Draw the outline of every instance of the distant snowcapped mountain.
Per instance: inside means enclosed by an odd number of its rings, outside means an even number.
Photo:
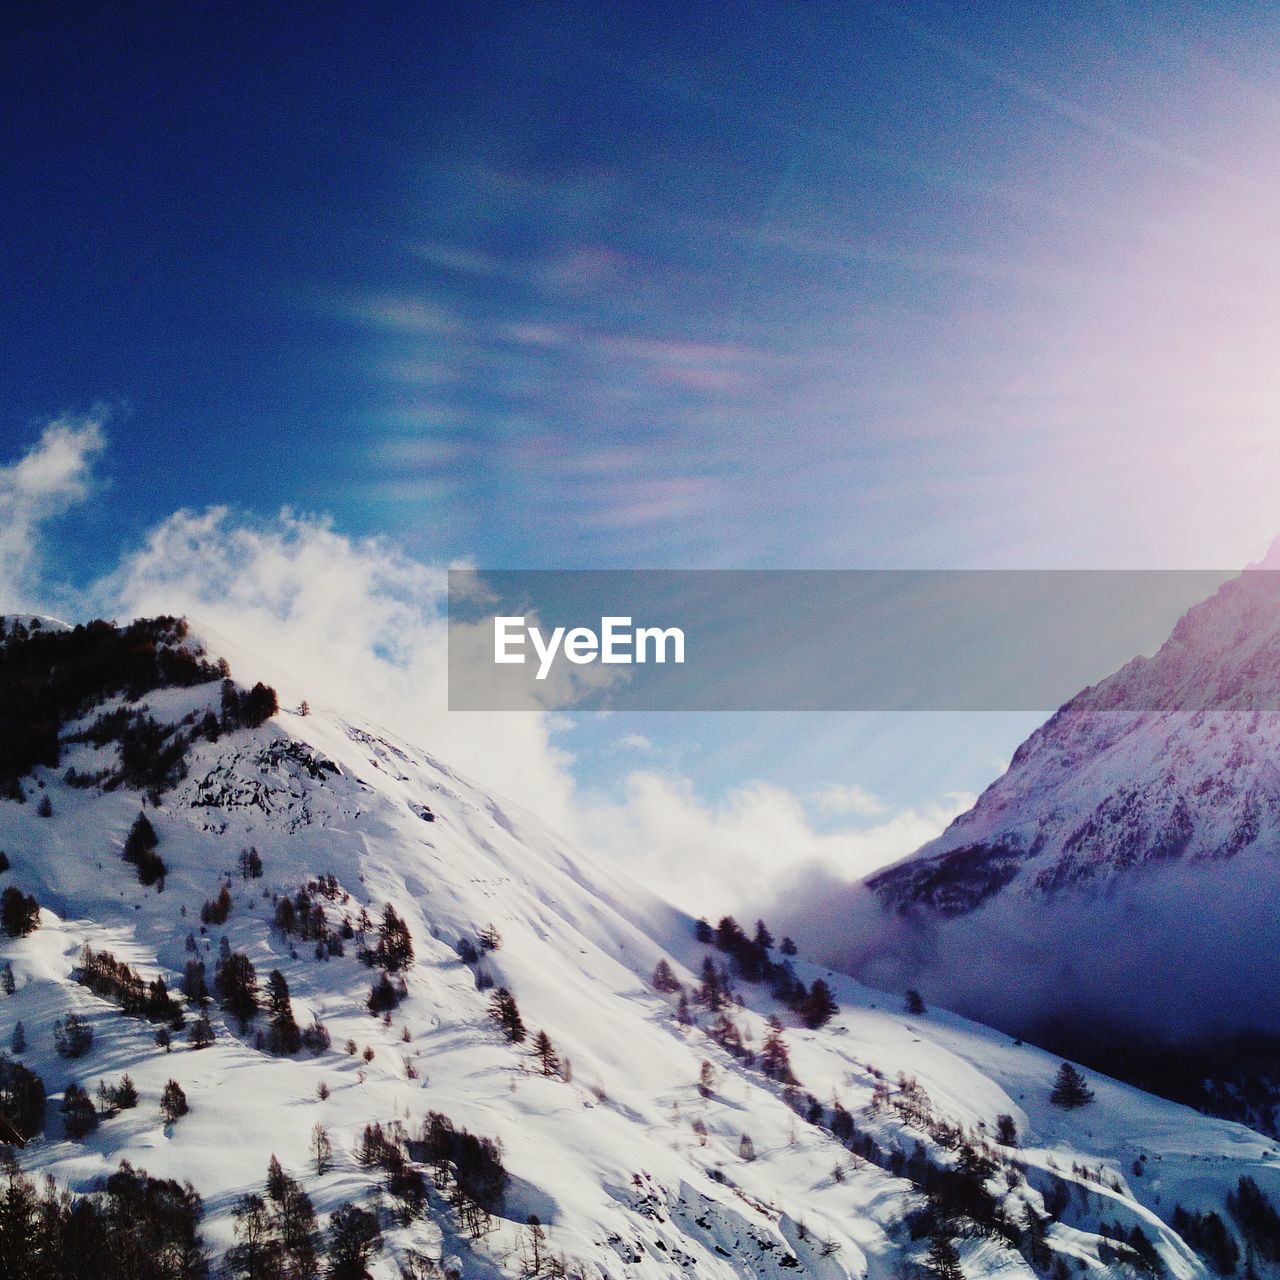
[[[1066,888],[1102,887],[1136,869],[1227,860],[1242,854],[1280,850],[1280,574],[1248,571],[1186,614],[1153,658],[1140,657],[1070,701],[1018,748],[1006,773],[937,839],[867,882],[882,901],[896,910],[952,917],[974,911],[1000,894],[1036,899]]]
[[[1051,1102],[1058,1060],[943,1011],[904,1013],[903,1002],[795,960],[791,982],[829,981],[840,1009],[820,1030],[803,1027],[766,985],[729,972],[729,955],[695,939],[694,923],[423,751],[321,709],[275,710],[271,689],[232,684],[175,619],[120,629],[100,627],[54,635],[10,626],[0,647],[0,756],[3,919],[0,955],[0,1111],[24,1171],[53,1177],[111,1214],[93,1275],[196,1277],[224,1261],[233,1275],[355,1276],[812,1277],[896,1280],[919,1264],[944,1280],[982,1276],[1162,1274],[1187,1280],[1253,1248],[1262,1229],[1231,1217],[1226,1204],[1246,1177],[1264,1199],[1280,1197],[1280,1150],[1261,1136],[1094,1075],[1094,1100],[1074,1110]],[[110,1251],[160,1202],[200,1235],[123,1270]],[[0,1250],[9,1264],[36,1246],[4,1217]],[[49,1095],[41,1117],[29,1076]]]

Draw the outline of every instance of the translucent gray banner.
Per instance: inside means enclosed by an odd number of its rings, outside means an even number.
[[[451,710],[821,710],[1050,711],[1132,660],[1168,644],[1160,663],[1140,663],[1127,678],[1096,691],[1097,704],[1133,710],[1280,707],[1280,580],[1273,571],[1097,571],[514,571],[456,570],[449,579],[449,698]],[[1173,632],[1180,617],[1198,604],[1188,621]]]

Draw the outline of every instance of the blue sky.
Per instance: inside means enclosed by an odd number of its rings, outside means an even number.
[[[1264,4],[919,5],[694,5],[70,6],[9,9],[0,48],[5,143],[0,149],[0,446],[12,461],[55,415],[105,409],[108,440],[94,494],[50,529],[49,572],[82,583],[106,571],[176,509],[229,503],[245,520],[268,519],[283,505],[326,515],[348,536],[382,535],[432,564],[460,556],[491,567],[930,567],[941,566],[1222,567],[1257,556],[1277,531],[1273,498],[1280,457],[1275,349],[1280,291],[1280,107],[1272,83],[1280,26]],[[709,722],[645,730],[707,779],[802,773],[885,738],[866,724],[772,721],[747,734]],[[897,729],[874,771],[973,787],[1017,735],[966,721],[943,734]],[[612,750],[617,725],[581,727],[584,757]]]

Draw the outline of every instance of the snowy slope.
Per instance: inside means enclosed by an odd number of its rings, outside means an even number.
[[[1099,1259],[1099,1222],[1142,1226],[1172,1277],[1204,1275],[1205,1266],[1167,1224],[1174,1204],[1216,1210],[1243,1173],[1280,1198],[1280,1150],[1258,1135],[1095,1077],[1096,1102],[1072,1112],[1047,1103],[1058,1060],[945,1012],[907,1018],[898,999],[827,974],[842,1008],[822,1030],[805,1030],[757,984],[737,983],[743,1006],[730,1011],[746,1041],[758,1049],[770,1014],[782,1015],[800,1090],[789,1091],[707,1037],[711,1014],[694,1006],[695,1026],[677,1021],[675,996],[655,993],[648,978],[665,957],[691,993],[708,947],[694,942],[691,920],[415,747],[317,709],[192,745],[185,780],[147,807],[167,870],[162,892],[140,885],[120,851],[144,799],[135,791],[68,787],[61,771],[98,769],[114,749],[68,743],[58,770],[37,769],[27,781],[28,803],[0,802],[0,844],[12,864],[0,881],[34,894],[43,907],[37,932],[0,943],[18,988],[0,1001],[0,1045],[20,1018],[28,1041],[20,1060],[41,1074],[52,1098],[46,1130],[20,1153],[23,1166],[85,1191],[124,1158],[157,1176],[190,1179],[205,1199],[204,1239],[215,1256],[232,1244],[235,1201],[261,1187],[270,1155],[301,1180],[323,1216],[349,1201],[382,1208],[385,1241],[371,1274],[393,1278],[410,1250],[456,1262],[464,1276],[519,1275],[528,1258],[528,1215],[545,1223],[549,1248],[582,1277],[898,1277],[929,1250],[902,1222],[925,1198],[899,1170],[918,1142],[938,1167],[954,1166],[959,1142],[986,1147],[1001,1164],[988,1186],[1014,1220],[1067,1184],[1069,1202],[1048,1230],[1054,1254],[1095,1275],[1117,1274]],[[274,968],[286,975],[300,1025],[321,1018],[333,1038],[328,1052],[273,1058],[216,1008],[214,1045],[195,1051],[180,1034],[167,1054],[154,1043],[153,1029],[73,981],[85,943],[175,986],[193,950],[214,970],[221,943],[248,954],[262,979]],[[489,1232],[473,1240],[438,1192],[424,1217],[396,1222],[378,1170],[360,1166],[355,1151],[366,1123],[401,1121],[412,1134],[430,1109],[502,1144],[511,1182]],[[354,953],[323,959],[272,925],[276,900],[322,874],[336,879],[330,919],[392,904],[409,924],[416,953],[404,1001],[385,1024],[364,1007],[373,974]],[[61,1133],[57,1098],[68,1083],[118,1079],[127,1070],[142,1100],[74,1142]],[[543,1028],[572,1066],[571,1078],[541,1076],[528,1043],[508,1044],[487,1015],[491,992],[477,990],[477,970],[512,990],[531,1034]],[[958,1246],[967,1275],[1030,1275],[1018,1250],[989,1234],[964,1232]],[[150,714],[166,723],[219,706],[218,684],[148,694]],[[54,1053],[52,1023],[74,1010],[96,1031],[90,1055],[70,1061]],[[191,1114],[163,1126],[156,1100],[171,1077],[185,1089]],[[852,1115],[870,1160],[853,1153],[830,1132],[836,1100]],[[469,966],[454,948],[494,923],[502,945]],[[317,1177],[308,1146],[317,1122],[332,1133],[335,1167]],[[200,927],[200,909],[227,883],[234,903],[225,924]],[[1023,1141],[1017,1150],[989,1145],[998,1114],[1012,1115]],[[263,877],[242,879],[237,858],[250,845],[262,855]],[[707,1097],[697,1087],[704,1059],[714,1066]],[[53,816],[41,817],[34,800],[47,794]],[[810,982],[820,971],[798,962],[798,976]]]

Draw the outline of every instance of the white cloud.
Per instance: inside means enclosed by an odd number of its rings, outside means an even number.
[[[627,777],[621,803],[579,803],[579,842],[598,850],[690,911],[716,915],[769,901],[779,885],[803,868],[819,868],[840,880],[853,881],[909,853],[939,833],[951,819],[971,803],[974,797],[953,796],[920,809],[904,809],[884,816],[876,825],[821,833],[810,825],[800,799],[789,791],[761,781],[751,781],[730,792],[718,805],[698,798],[687,778],[638,770]]]
[[[855,785],[833,784],[813,794],[812,799],[819,811],[827,815],[842,816],[874,817],[883,813],[886,807],[876,796]]]
[[[92,465],[104,447],[105,438],[99,416],[80,418],[63,417],[47,425],[39,440],[18,461],[0,469],[0,611],[42,611],[49,608],[49,586],[41,581],[42,556],[41,541],[44,523],[65,512],[88,496],[93,483]]]

